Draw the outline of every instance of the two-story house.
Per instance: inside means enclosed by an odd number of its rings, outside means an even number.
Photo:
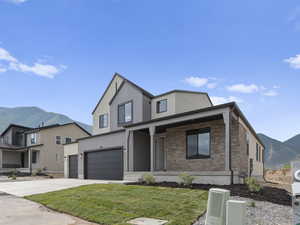
[[[35,170],[39,169],[49,173],[63,173],[64,158],[63,151],[63,144],[69,143],[79,138],[90,136],[91,135],[76,123],[62,124],[64,125],[57,124],[35,128],[26,127],[13,124],[9,125],[0,136],[0,173],[9,173],[15,169],[23,173],[30,173]]]
[[[137,180],[145,173],[150,173],[154,175],[157,181],[178,181],[178,175],[184,172],[191,174],[196,178],[194,182],[221,184],[241,183],[244,177],[250,175],[263,178],[263,157],[264,147],[256,133],[235,102],[214,106],[207,93],[179,90],[175,90],[155,96],[118,74],[115,74],[93,111],[93,136],[79,139],[74,143],[65,145],[65,177],[77,177],[87,179],[114,179]]]

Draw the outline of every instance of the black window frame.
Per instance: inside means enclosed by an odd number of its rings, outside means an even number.
[[[65,137],[65,144],[69,144],[72,143],[72,138],[70,137]]]
[[[212,141],[211,128],[200,128],[202,129],[190,130],[186,131],[186,159],[190,160],[193,159],[207,159],[211,158],[211,151]],[[188,136],[190,135],[203,134],[205,133],[209,133],[209,155],[200,155],[200,154],[192,156],[189,156],[188,151]],[[197,146],[199,146],[198,143],[199,143],[198,136],[197,137]],[[199,151],[196,152],[199,153]]]
[[[117,113],[118,121],[118,125],[120,126],[129,124],[133,122],[133,100],[129,100],[131,101],[127,101],[120,104],[118,104],[118,109]],[[131,120],[129,121],[125,121],[126,116],[125,105],[130,103],[131,105]],[[119,112],[120,114],[120,109],[123,105],[124,107],[124,122],[122,121],[120,121],[120,117]]]
[[[101,129],[109,127],[108,126],[108,113],[103,114],[99,115],[99,128]],[[107,121],[106,119],[107,123],[105,127],[104,120],[105,122],[104,118],[106,115],[107,119]],[[103,119],[102,121],[101,117],[103,117]],[[103,124],[101,122],[103,121]]]
[[[159,113],[163,113],[168,111],[168,99],[163,99],[156,102],[156,112]],[[165,101],[166,103],[166,109],[162,111],[160,111],[160,106],[161,102],[162,102]]]
[[[37,163],[37,161],[38,155],[37,157],[38,152],[36,151],[32,151],[32,163],[35,164]]]
[[[56,136],[56,144],[59,145],[61,144],[61,136]]]

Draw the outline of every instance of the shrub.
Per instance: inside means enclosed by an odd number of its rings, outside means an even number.
[[[17,176],[16,178],[16,175],[13,175],[10,177],[12,180],[16,180]]]
[[[18,172],[15,168],[14,171],[13,169],[8,177],[11,178],[16,177],[18,173]]]
[[[149,174],[144,174],[142,178],[145,183],[149,185],[150,184],[154,184],[155,182],[155,177],[153,175]]]
[[[248,188],[250,192],[256,192],[256,193],[261,191],[262,187],[261,186],[257,181],[256,179],[252,177],[250,177],[246,178],[246,181],[245,181]]]
[[[291,165],[289,164],[287,164],[283,166],[283,169],[291,169]]]
[[[40,169],[37,169],[33,172],[32,173],[33,176],[42,176],[43,175],[42,170],[43,169],[38,168]]]
[[[188,186],[192,185],[193,182],[195,178],[192,176],[186,173],[183,173],[179,175],[179,178],[182,180],[181,183],[182,184],[186,186]]]
[[[256,204],[253,200],[252,202],[250,202],[249,206],[253,208],[257,207],[256,206]]]

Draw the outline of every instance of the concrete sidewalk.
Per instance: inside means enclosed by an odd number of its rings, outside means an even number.
[[[48,209],[41,205],[31,201],[2,193],[0,191],[0,225],[21,225],[19,224],[26,225],[96,225],[96,224],[81,220],[81,219],[68,215],[62,213],[58,213]]]
[[[129,183],[126,181],[115,181],[93,180],[70,179],[68,179],[62,178],[57,179],[37,180],[31,181],[9,182],[1,182],[0,185],[0,192],[3,192],[20,197],[22,197],[30,195],[39,194],[49,192],[66,189],[80,186],[85,185],[94,184],[98,184],[119,183],[117,184]]]

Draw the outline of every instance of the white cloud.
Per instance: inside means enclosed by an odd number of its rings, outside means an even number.
[[[215,87],[219,84],[215,81],[218,79],[214,78],[209,78],[203,77],[191,76],[184,79],[185,84],[186,83],[193,87],[198,87],[196,88],[205,87],[210,89],[217,88]]]
[[[207,88],[212,89],[216,87],[217,85],[217,83],[208,83],[207,86]]]
[[[0,67],[0,73],[3,73],[7,71],[7,69],[5,68]]]
[[[1,67],[0,70],[1,72],[5,72],[9,70],[12,70],[25,73],[32,73],[36,75],[45,77],[50,78],[54,78],[56,74],[57,74],[62,70],[66,69],[67,68],[64,64],[59,67],[53,66],[55,65],[44,64],[37,62],[32,66],[30,66],[21,62],[10,54],[6,49],[0,48],[0,61],[6,62],[9,65],[5,68],[6,67]]]
[[[214,97],[210,97],[214,105],[217,105],[226,103],[231,102],[242,103],[243,101],[243,100],[239,98],[234,96],[224,97],[212,96]]]
[[[248,94],[253,93],[259,91],[259,87],[257,85],[253,84],[249,85],[241,84],[235,84],[237,85],[228,86],[227,89],[228,91],[244,93]]]
[[[17,59],[12,56],[11,56],[9,52],[2,48],[0,48],[0,60],[6,61],[9,62],[17,62]]]
[[[28,0],[6,0],[6,2],[17,4],[21,4],[26,2]]]
[[[185,78],[185,80],[184,81],[190,85],[194,87],[201,87],[207,84],[208,83],[208,79],[206,78],[197,77],[191,76],[192,77]]]
[[[32,66],[29,66],[25,64],[19,63],[20,64],[12,63],[10,64],[10,68],[16,71],[25,72],[30,72],[40,76],[51,78],[55,78],[54,77],[58,72],[59,74],[59,69],[56,67],[52,65],[42,64],[36,63]]]
[[[300,69],[300,54],[297,55],[293,57],[287,58],[289,59],[284,59],[284,62],[288,63],[290,67],[296,69]]]
[[[274,90],[270,90],[268,91],[263,93],[263,95],[267,96],[272,97],[278,96],[278,92]]]

